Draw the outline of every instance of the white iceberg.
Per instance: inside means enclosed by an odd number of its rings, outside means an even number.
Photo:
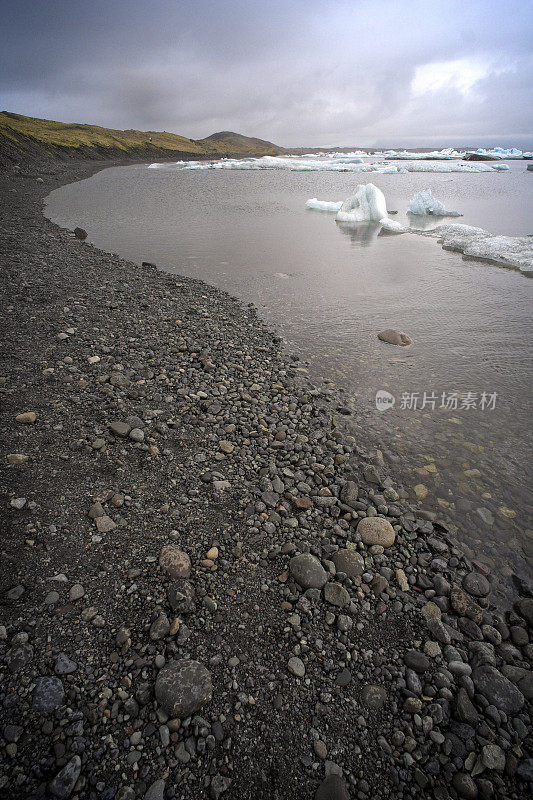
[[[410,201],[407,213],[414,215],[452,216],[462,216],[457,212],[448,212],[443,203],[435,199],[430,189],[426,189],[416,194]]]
[[[441,226],[425,234],[438,237],[444,249],[462,252],[466,256],[478,259],[491,261],[500,265],[512,267],[524,272],[533,272],[533,237],[515,237],[494,235],[484,229],[458,224],[449,225]]]
[[[365,185],[362,184],[358,185],[356,192],[353,196],[344,201],[336,216],[337,222],[363,222],[374,221],[378,222],[382,219],[387,217],[387,211],[385,198],[381,190],[374,185],[370,183]]]
[[[338,212],[343,205],[343,201],[336,202],[332,201],[323,201],[313,198],[306,201],[306,208],[316,210],[330,212]]]

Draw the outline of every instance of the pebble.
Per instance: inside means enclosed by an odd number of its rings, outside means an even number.
[[[23,412],[16,415],[15,419],[17,423],[24,424],[34,424],[37,418],[36,412],[31,411],[29,412]]]
[[[306,671],[305,666],[301,659],[297,657],[291,657],[287,664],[289,672],[297,677],[304,677]]]

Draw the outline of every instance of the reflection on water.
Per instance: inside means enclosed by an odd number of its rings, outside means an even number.
[[[372,242],[376,240],[379,234],[382,229],[379,223],[373,222],[359,222],[355,223],[341,222],[336,222],[337,228],[350,238],[352,244],[364,246],[369,246]]]
[[[48,199],[47,215],[65,227],[83,226],[94,244],[135,261],[149,260],[165,269],[205,280],[259,307],[260,314],[284,336],[290,349],[300,355],[316,384],[329,380],[345,390],[343,403],[357,410],[350,420],[359,441],[377,444],[419,508],[436,512],[466,544],[500,576],[527,575],[526,557],[533,552],[532,532],[528,529],[531,380],[530,342],[533,283],[519,273],[468,260],[442,249],[435,239],[406,234],[385,236],[379,224],[337,225],[333,215],[304,209],[310,196],[336,201],[352,195],[358,180],[351,174],[213,171],[181,173],[151,170],[139,166],[105,170],[87,181],[57,190]],[[461,222],[512,235],[531,233],[528,213],[533,197],[533,183],[521,164],[511,164],[510,173],[461,175],[372,175],[402,225],[414,220],[405,213],[411,196],[428,187],[437,199],[465,214]],[[401,408],[404,394],[436,394],[497,393],[496,408]],[[379,342],[377,332],[390,327],[406,331],[415,342],[408,350]],[[375,394],[381,388],[397,398],[394,408],[382,413],[375,408]],[[439,223],[435,217],[415,220],[424,230]]]

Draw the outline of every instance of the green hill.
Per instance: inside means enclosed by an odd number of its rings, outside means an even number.
[[[284,150],[270,142],[229,132],[218,133],[201,140],[193,140],[180,135],[166,132],[110,129],[88,124],[66,123],[23,116],[2,110],[0,114],[0,164],[21,161],[26,157],[59,158],[90,158],[99,160],[105,158],[139,159],[176,158],[215,158],[221,156],[275,155]]]
[[[274,155],[284,152],[284,149],[276,145],[271,142],[256,138],[247,137],[237,133],[226,131],[211,134],[198,142],[207,147],[214,147],[229,152],[235,152],[240,154],[261,155]]]

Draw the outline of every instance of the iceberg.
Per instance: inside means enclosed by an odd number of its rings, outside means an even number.
[[[517,237],[494,235],[484,229],[460,224],[443,225],[422,235],[437,237],[444,249],[460,252],[469,257],[493,262],[500,265],[514,268],[524,272],[533,272],[533,237]]]
[[[378,222],[382,219],[387,217],[387,210],[384,194],[374,185],[370,183],[365,185],[359,184],[355,194],[343,202],[336,216],[336,221],[341,222],[363,222],[374,221]]]
[[[338,212],[343,205],[343,201],[336,202],[332,201],[323,201],[313,198],[306,201],[306,208],[316,210],[330,212]]]
[[[462,216],[457,212],[447,212],[443,203],[435,199],[430,189],[426,189],[416,194],[410,201],[407,213],[414,215],[452,216]]]

